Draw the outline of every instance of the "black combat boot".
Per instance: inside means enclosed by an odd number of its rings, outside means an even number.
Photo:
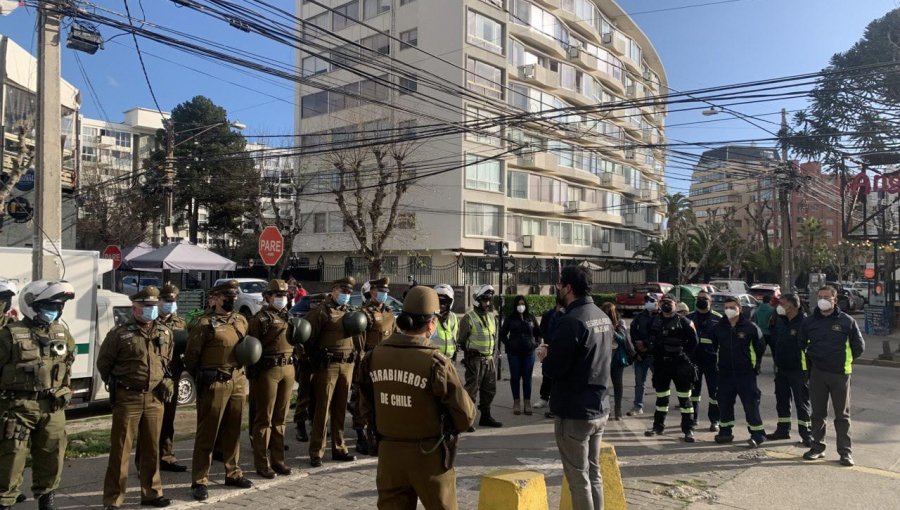
[[[355,449],[358,452],[364,455],[368,455],[369,447],[366,435],[364,429],[355,429],[357,436],[357,441]]]
[[[491,427],[498,428],[504,425],[500,422],[499,422],[492,418],[489,408],[484,410],[482,410],[481,417],[479,422],[479,426]]]
[[[56,510],[57,508],[55,501],[55,496],[54,492],[49,492],[38,497],[38,510]]]

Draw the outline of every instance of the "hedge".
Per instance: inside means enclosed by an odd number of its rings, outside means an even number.
[[[524,297],[531,313],[538,317],[542,316],[545,312],[554,308],[556,303],[556,298],[552,295],[525,295]],[[600,293],[591,295],[595,303],[598,307],[607,302],[615,302],[615,293]],[[504,295],[505,308],[501,311],[504,317],[512,313],[513,309],[513,302],[516,296],[514,295]],[[500,309],[500,298],[498,295],[495,299],[495,308]]]

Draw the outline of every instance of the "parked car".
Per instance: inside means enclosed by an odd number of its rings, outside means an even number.
[[[289,311],[289,316],[300,318],[305,317],[314,306],[316,306],[330,294],[327,293],[322,293],[305,296],[293,306]],[[403,302],[389,296],[387,304],[391,309],[396,318],[401,313],[403,308]],[[362,293],[351,295],[350,307],[357,309],[360,308],[364,301]]]
[[[264,302],[262,292],[267,288],[268,284],[266,280],[251,278],[233,278],[239,282],[238,294],[235,305],[235,309],[248,318],[258,313],[263,306]],[[215,280],[214,286],[226,281],[231,280],[230,278]]]
[[[845,287],[842,283],[833,281],[826,281],[826,285],[833,287],[837,290],[837,303],[839,308],[846,312],[851,312],[856,311],[862,308],[862,306],[856,306],[859,304],[854,297],[850,295],[849,289]]]
[[[658,299],[672,290],[674,286],[668,283],[654,282],[649,282],[634,287],[630,293],[620,293],[616,294],[615,301],[616,308],[624,314],[632,313],[643,309],[644,303],[644,299],[647,294],[652,294]]]
[[[749,286],[743,280],[713,280],[708,283],[715,287],[720,292],[740,294],[742,293],[747,294],[750,290]]]
[[[773,296],[777,298],[781,297],[781,288],[779,284],[763,283],[755,284],[750,288],[749,294],[759,301],[764,302],[770,301]]]
[[[742,311],[742,315],[750,319],[754,317],[760,303],[750,294],[744,293],[717,292],[711,295],[711,305],[713,310],[724,314],[724,302],[729,297],[733,297],[737,298],[741,306]]]
[[[859,293],[863,298],[865,303],[868,304],[869,297],[870,285],[874,285],[874,283],[866,281],[857,281],[852,284],[851,288]]]
[[[866,301],[861,293],[857,289],[849,288],[845,290],[847,290],[850,300],[850,306],[851,310],[856,311],[863,310],[866,304]]]
[[[704,291],[710,294],[720,291],[716,287],[708,283],[698,283],[694,285],[700,288],[700,290]]]
[[[122,280],[122,293],[130,296],[138,292],[139,290],[148,286],[153,286],[160,287],[160,281],[159,277],[130,275],[124,277]]]

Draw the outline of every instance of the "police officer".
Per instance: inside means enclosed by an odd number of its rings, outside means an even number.
[[[799,298],[794,294],[783,294],[780,298],[773,324],[770,328],[775,370],[775,392],[778,421],[776,432],[765,436],[771,440],[790,439],[791,421],[791,404],[792,398],[797,411],[798,430],[803,446],[811,447],[811,436],[810,401],[806,358],[801,346],[799,334],[803,322],[807,316],[800,307]]]
[[[0,508],[11,508],[17,501],[24,471],[30,453],[32,464],[32,489],[40,510],[56,509],[54,492],[59,484],[66,449],[65,418],[64,410],[71,398],[70,376],[76,353],[75,341],[65,326],[58,322],[66,302],[74,298],[74,288],[66,281],[36,280],[26,285],[19,294],[19,309],[24,316],[21,320],[8,323],[0,331]]]
[[[154,286],[147,286],[132,296],[132,314],[127,322],[109,332],[100,348],[97,360],[97,370],[104,382],[108,385],[113,406],[110,439],[110,454],[104,482],[103,501],[106,510],[116,510],[124,503],[128,476],[128,456],[131,450],[133,437],[140,432],[138,447],[142,456],[140,470],[141,504],[145,506],[166,507],[171,501],[164,497],[159,469],[159,441],[163,415],[163,403],[173,399],[175,386],[170,374],[170,364],[174,349],[173,332],[158,321],[159,290]]]
[[[691,398],[694,411],[692,421],[695,428],[698,424],[700,406],[704,377],[706,382],[709,399],[708,410],[708,417],[710,421],[709,432],[719,432],[719,411],[717,399],[718,376],[717,365],[717,356],[711,337],[712,330],[721,318],[721,314],[711,309],[710,294],[705,291],[700,291],[697,296],[696,303],[696,310],[688,315],[699,337],[699,342],[692,356],[692,360],[696,367],[697,373],[696,381],[693,387]]]
[[[184,358],[185,368],[197,383],[197,429],[194,446],[192,465],[192,496],[198,500],[208,499],[208,475],[217,436],[221,434],[221,443],[226,472],[225,485],[243,488],[252,488],[252,482],[244,477],[238,464],[239,460],[241,419],[245,401],[246,377],[235,356],[235,348],[247,333],[248,323],[242,315],[233,311],[238,291],[238,281],[228,280],[210,289],[210,296],[213,308],[199,316],[190,332]]]
[[[285,465],[284,442],[285,422],[294,385],[294,370],[292,360],[293,347],[289,341],[292,337],[293,329],[288,319],[287,306],[289,300],[287,283],[280,279],[272,279],[263,295],[266,305],[249,322],[249,334],[261,340],[263,350],[262,357],[258,363],[254,365],[250,379],[250,397],[253,402],[254,416],[252,422],[251,433],[255,467],[258,474],[265,478],[274,478],[276,474],[289,475],[292,469]]]
[[[332,293],[306,316],[312,328],[308,354],[313,368],[313,389],[315,393],[315,410],[312,425],[309,451],[311,467],[320,467],[325,449],[326,423],[331,418],[332,459],[336,461],[355,461],[355,456],[349,453],[345,443],[343,429],[355,361],[364,341],[363,337],[354,338],[354,334],[345,332],[342,318],[352,311],[349,306],[355,279],[350,276],[333,282]]]
[[[695,369],[689,357],[697,346],[697,335],[690,320],[676,313],[674,300],[669,296],[664,296],[660,301],[659,309],[660,313],[655,316],[650,326],[649,341],[654,360],[652,381],[657,396],[653,427],[645,432],[646,436],[663,434],[671,391],[670,386],[674,382],[681,412],[681,428],[686,442],[694,442],[693,431],[693,409],[691,403],[691,391],[695,378]]]
[[[395,320],[392,309],[386,304],[389,296],[389,279],[385,277],[380,279],[366,282],[361,289],[363,296],[368,300],[363,306],[361,311],[366,315],[368,323],[364,348],[365,353],[370,351],[395,332]],[[352,403],[351,410],[353,417],[353,427],[357,435],[356,451],[363,454],[376,455],[374,441],[370,441],[371,434],[365,434],[365,417],[360,413],[358,384],[354,384],[351,399]],[[354,381],[359,380],[355,376]]]
[[[653,355],[650,346],[650,326],[658,312],[658,304],[655,295],[647,294],[644,301],[644,308],[633,319],[630,326],[630,336],[636,352],[633,364],[635,377],[635,396],[632,409],[625,414],[628,416],[638,416],[643,415],[643,403],[647,374],[653,370]]]
[[[757,378],[765,348],[765,341],[759,328],[749,320],[741,315],[741,306],[735,297],[728,296],[723,303],[725,318],[714,327],[711,336],[718,355],[719,384],[718,391],[718,399],[720,411],[720,431],[715,437],[716,443],[729,443],[733,441],[734,407],[736,396],[740,397],[751,438],[748,442],[751,448],[756,448],[765,441],[765,432],[759,409],[761,393],[757,385]]]
[[[409,290],[404,301],[404,310],[398,320],[401,332],[395,333],[365,356],[361,364],[362,408],[370,425],[376,429],[379,440],[378,463],[376,479],[379,509],[415,510],[419,498],[426,509],[457,509],[455,470],[452,465],[457,435],[473,425],[475,414],[474,405],[464,388],[453,365],[429,339],[437,328],[436,313],[440,307],[437,293],[431,288],[419,286]]]
[[[455,293],[452,287],[446,284],[441,284],[434,287],[438,297],[440,309],[437,319],[437,328],[431,339],[445,357],[456,360],[457,340],[459,333],[459,320],[455,313],[452,312],[452,307],[455,297]]]
[[[0,279],[0,328],[15,320],[14,310],[12,304],[17,292],[17,287],[14,282],[4,279]]]
[[[490,405],[496,394],[496,383],[497,377],[495,365],[498,345],[498,332],[497,321],[492,302],[495,291],[491,285],[482,285],[474,292],[475,306],[460,320],[458,344],[464,355],[466,389],[473,402],[478,398],[478,404],[481,414],[479,426],[502,427],[502,423],[495,420],[491,415]]]

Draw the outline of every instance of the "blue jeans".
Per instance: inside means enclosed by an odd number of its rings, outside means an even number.
[[[635,376],[635,391],[634,406],[642,408],[644,398],[645,384],[648,373],[652,371],[653,362],[652,357],[648,357],[641,360],[635,360],[633,364]]]
[[[535,360],[535,352],[531,350],[528,354],[511,353],[507,353],[510,375],[510,383],[514,400],[520,400],[520,385],[526,401],[530,401],[532,392],[532,377]]]

